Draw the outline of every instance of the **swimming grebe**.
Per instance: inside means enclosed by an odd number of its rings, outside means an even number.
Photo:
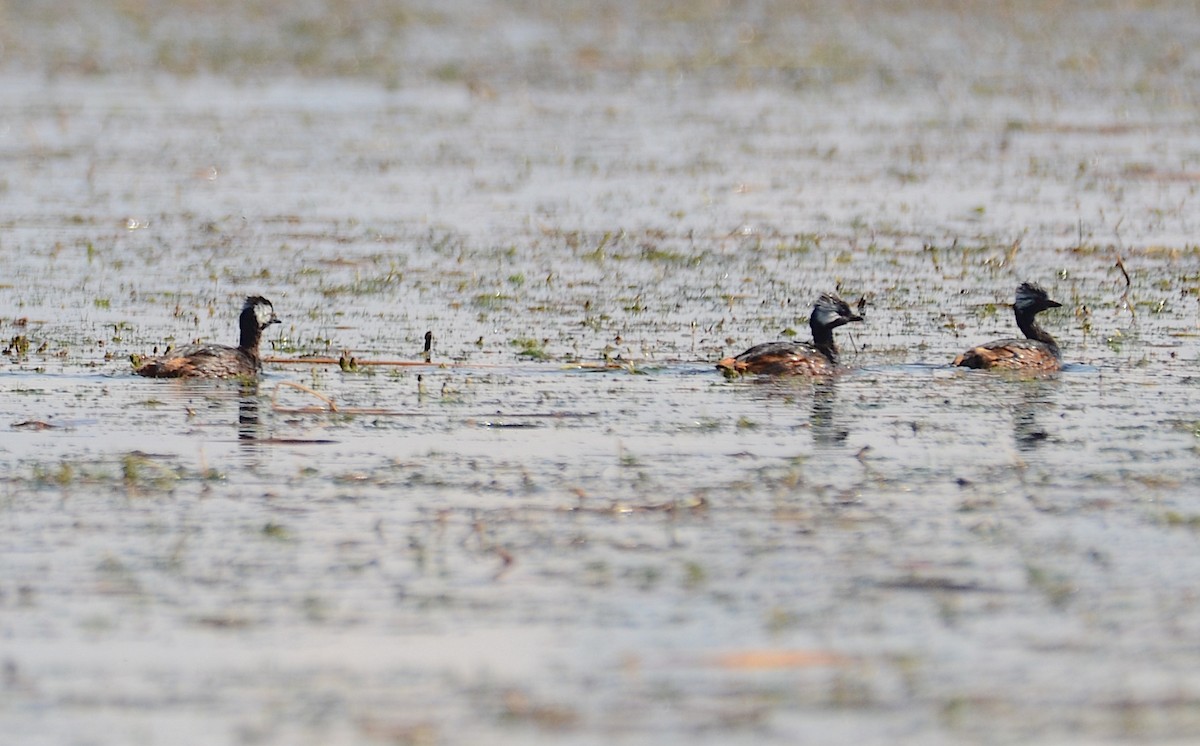
[[[167,378],[228,378],[257,376],[261,369],[259,350],[261,335],[265,328],[280,321],[274,312],[272,303],[262,296],[251,296],[246,298],[239,320],[240,330],[240,342],[237,348],[217,344],[191,345],[172,350],[164,356],[145,359],[136,364],[135,372],[140,376]]]
[[[728,375],[745,373],[768,374],[826,375],[836,371],[837,351],[833,336],[834,329],[847,323],[862,321],[862,317],[852,312],[847,302],[831,294],[823,294],[816,302],[809,320],[813,338],[812,343],[778,341],[756,345],[737,356],[723,359],[717,363],[717,368]]]
[[[1044,289],[1036,284],[1025,282],[1016,289],[1014,308],[1016,323],[1027,339],[1000,339],[968,350],[955,358],[953,365],[972,368],[1041,371],[1058,371],[1062,366],[1059,348],[1055,340],[1036,323],[1036,315],[1043,310],[1061,307],[1060,303],[1050,299]]]

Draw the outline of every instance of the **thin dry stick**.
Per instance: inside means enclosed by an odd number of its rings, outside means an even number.
[[[1121,301],[1125,308],[1129,310],[1132,318],[1136,319],[1136,311],[1133,303],[1130,298],[1131,280],[1129,273],[1127,271],[1120,253],[1116,253],[1115,267],[1120,270],[1125,282],[1125,286],[1121,295]]]
[[[458,362],[432,362],[388,360],[365,360],[355,359],[356,367],[373,366],[384,366],[438,369],[449,368],[484,369],[511,369],[519,367],[515,364],[509,364]],[[320,357],[290,358],[264,357],[261,361],[266,364],[289,365],[325,365],[340,366],[342,362],[338,358]],[[562,364],[561,368],[570,369],[583,368],[588,369],[621,369],[628,366],[600,361],[582,361]]]
[[[324,407],[313,406],[287,407],[273,405],[272,410],[280,414],[322,414],[334,412],[346,415],[368,415],[406,417],[432,417],[431,413],[417,412],[405,412],[381,408],[359,407],[328,409]]]
[[[355,360],[355,366],[388,366],[411,367],[496,367],[498,366],[457,363],[433,363],[421,361],[381,360]],[[322,357],[287,358],[265,357],[261,361],[265,363],[288,365],[341,365],[339,358]]]
[[[1131,285],[1131,278],[1125,267],[1122,256],[1118,253],[1116,256],[1115,267],[1119,269],[1125,281],[1126,287],[1128,289]]]
[[[272,395],[272,408],[278,410],[277,401],[279,389],[284,386],[296,389],[309,394],[325,402],[330,412],[337,412],[338,409],[333,399],[318,392],[309,387],[297,383],[284,381],[277,384]]]

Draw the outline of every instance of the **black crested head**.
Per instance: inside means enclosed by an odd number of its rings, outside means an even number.
[[[272,324],[281,323],[274,311],[272,302],[261,296],[247,296],[239,319],[240,333],[240,340],[239,347],[245,351],[257,351],[262,331]]]
[[[814,306],[809,325],[814,329],[831,330],[847,323],[852,322],[863,321],[862,317],[852,311],[849,305],[843,300],[835,295],[826,293],[820,296]]]
[[[1042,311],[1062,306],[1058,302],[1051,300],[1044,289],[1033,283],[1026,282],[1021,284],[1016,290],[1014,306],[1014,313],[1017,325],[1028,339],[1038,341],[1050,346],[1057,356],[1057,344],[1053,337],[1037,324],[1036,315]]]
[[[853,321],[862,321],[862,317],[852,311],[845,301],[833,294],[822,294],[816,302],[809,321],[815,347],[832,363],[836,364],[838,352],[833,337],[833,329]]]
[[[1061,307],[1061,303],[1051,300],[1045,289],[1034,283],[1024,282],[1016,289],[1014,308],[1018,314],[1035,314],[1048,309]]]

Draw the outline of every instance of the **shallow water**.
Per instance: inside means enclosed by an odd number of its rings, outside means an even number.
[[[510,19],[464,8],[403,19],[408,46],[382,49],[347,74],[336,39],[303,59],[267,44],[263,59],[205,41],[216,16],[181,25],[142,9],[136,38],[101,10],[87,39],[127,39],[68,54],[50,22],[25,7],[11,11],[45,52],[6,32],[9,60],[1,70],[0,342],[25,338],[0,359],[0,562],[0,729],[24,743],[887,743],[1185,741],[1200,733],[1199,497],[1196,268],[1191,219],[1199,158],[1190,56],[1193,32],[1171,4],[1114,5],[1106,15],[1044,7],[965,20],[917,6],[746,7],[753,43],[724,38],[720,8],[553,10],[525,3]],[[829,381],[723,379],[712,361],[791,330],[803,339],[812,299],[829,289],[869,301],[866,323],[838,331],[847,373]],[[232,342],[240,298],[268,295],[285,324],[269,330],[260,384],[141,380],[127,358],[196,339]],[[952,369],[947,363],[966,346],[1015,332],[1008,303],[1019,280],[1041,281],[1065,308],[1042,316],[1070,362],[1062,372],[1033,379]],[[1116,51],[1036,32],[1038,21],[1121,38]],[[787,33],[855,42],[787,63]],[[189,64],[146,42],[166,29],[193,36]],[[1013,33],[1032,55],[977,57]],[[345,355],[362,364],[352,371],[296,359]],[[497,26],[495,45],[471,46],[472,28]],[[931,27],[926,51],[892,42]],[[347,6],[344,28],[385,10]],[[434,332],[433,365],[419,362],[426,330]]]

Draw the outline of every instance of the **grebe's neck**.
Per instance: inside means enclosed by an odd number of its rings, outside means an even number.
[[[827,327],[810,320],[810,326],[813,338],[813,345],[828,359],[831,364],[836,364],[837,361],[838,351],[834,341],[833,330]]]
[[[253,308],[247,307],[242,313],[239,320],[240,334],[239,349],[252,357],[258,358],[262,330],[255,315]]]
[[[1050,347],[1057,353],[1058,349],[1057,343],[1051,335],[1039,326],[1036,319],[1037,311],[1032,312],[1018,308],[1015,311],[1017,325],[1025,336],[1029,339],[1043,343]]]

